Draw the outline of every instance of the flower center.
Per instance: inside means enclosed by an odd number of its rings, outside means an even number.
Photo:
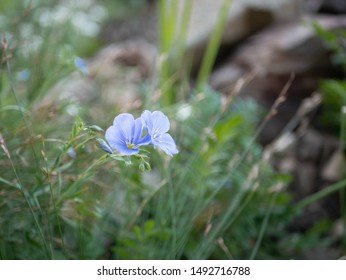
[[[133,149],[135,145],[132,143],[127,143],[126,145],[128,149]]]

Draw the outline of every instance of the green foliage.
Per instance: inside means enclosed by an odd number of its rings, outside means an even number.
[[[342,65],[346,70],[346,54],[344,46],[345,46],[345,42],[346,34],[345,30],[341,28],[333,31],[325,29],[316,22],[313,22],[313,27],[317,35],[321,38],[322,38],[327,48],[333,52],[333,54],[332,58],[334,63]]]
[[[327,128],[334,133],[338,133],[340,129],[340,118],[342,109],[341,108],[346,105],[346,82],[341,80],[333,80],[325,80],[320,83],[320,88],[323,93],[322,114],[320,118],[320,121],[323,126]]]
[[[184,1],[183,13],[180,19],[178,16],[178,8],[179,2],[172,0],[159,0],[157,3],[159,26],[158,24],[159,38],[160,61],[159,70],[159,80],[161,95],[161,102],[163,106],[169,106],[178,100],[177,92],[177,84],[179,87],[179,81],[183,79],[183,75],[187,72],[182,68],[187,66],[185,50],[186,40],[189,22],[189,18],[192,7],[192,1],[190,0]]]
[[[254,127],[258,114],[258,108],[251,100],[238,101],[222,109],[219,94],[208,89],[205,92],[195,96],[186,104],[176,104],[178,110],[166,111],[174,122],[174,111],[178,129],[180,153],[169,162],[152,154],[151,159],[152,172],[141,188],[145,190],[147,183],[152,189],[148,200],[144,199],[145,206],[141,207],[134,222],[130,222],[130,227],[124,228],[114,249],[116,259],[131,254],[131,258],[178,259],[184,258],[193,259],[226,258],[225,252],[218,248],[216,241],[225,236],[226,246],[232,248],[232,257],[237,258],[249,257],[253,246],[249,240],[255,240],[267,209],[270,205],[279,216],[276,221],[280,219],[285,211],[284,203],[287,203],[287,195],[278,193],[274,203],[270,198],[277,192],[272,190],[276,184],[287,182],[287,178],[275,175],[268,164],[262,161],[262,149],[253,143]],[[148,217],[156,224],[154,235],[139,234],[146,225]],[[126,246],[130,246],[130,252],[125,250]],[[152,249],[146,250],[144,244]],[[263,211],[258,211],[261,206]],[[251,225],[252,231],[248,230]]]
[[[278,246],[282,252],[283,252],[287,255],[293,255],[291,256],[299,255],[303,258],[311,258],[313,254],[325,252],[329,246],[335,242],[335,238],[331,237],[327,235],[332,225],[330,220],[324,218],[315,224],[304,233],[299,233],[299,232],[289,235],[287,235],[283,238]]]
[[[344,80],[329,79],[321,81],[320,86],[320,90],[322,91],[323,95],[322,114],[320,120],[321,124],[326,128],[335,133],[338,133],[340,129],[340,122],[341,108],[346,105],[346,84]],[[335,65],[339,65],[343,67],[344,71],[346,70],[346,54],[344,46],[345,44],[346,32],[343,30],[337,30],[331,31],[323,29],[318,23],[313,23],[313,27],[316,33],[324,42],[326,46],[332,53],[332,61]]]
[[[215,24],[215,27],[209,40],[205,55],[204,56],[200,71],[199,71],[197,79],[197,90],[201,89],[207,82],[216,58],[221,41],[224,27],[228,18],[229,11],[232,1],[233,0],[224,0],[220,8],[219,15]]]
[[[346,84],[345,80],[329,79],[321,82],[320,89],[323,93],[322,112],[320,119],[323,126],[335,134],[339,134],[339,151],[340,157],[343,162],[345,161],[346,125]],[[342,29],[331,31],[327,31],[317,24],[313,25],[316,32],[324,41],[328,49],[332,50],[332,62],[343,67],[344,75],[346,72],[346,51],[345,47],[346,39],[346,32]],[[307,203],[327,194],[330,191],[334,189],[339,189],[339,199],[340,213],[344,226],[346,223],[346,214],[345,191],[345,180],[340,180],[340,181],[302,201],[302,203]],[[345,175],[345,171],[340,168],[339,169],[340,178],[344,179]],[[346,238],[344,237],[342,241],[343,245],[346,244]]]
[[[159,254],[163,256],[167,253],[164,248],[158,247],[158,244],[164,244],[170,237],[170,233],[164,225],[158,226],[154,220],[146,220],[142,226],[137,225],[132,228],[132,232],[129,232],[124,235],[113,248],[115,258],[120,259],[132,260],[139,259],[155,259],[157,253],[160,251]]]

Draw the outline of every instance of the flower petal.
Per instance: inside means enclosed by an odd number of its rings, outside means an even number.
[[[130,149],[125,146],[118,146],[120,147],[116,148],[119,153],[119,154],[124,155],[130,156],[131,155],[138,154],[139,152],[139,150],[135,148]]]
[[[165,133],[169,130],[170,126],[170,124],[169,120],[166,115],[159,111],[154,111],[151,116],[152,116],[152,127],[151,136],[155,138]]]
[[[147,131],[151,132],[153,126],[152,117],[152,113],[150,111],[146,110],[141,114],[141,119],[143,127],[147,129]]]
[[[127,156],[136,154],[139,152],[138,149],[129,149],[126,142],[124,137],[123,132],[119,126],[112,125],[112,126],[107,129],[106,132],[105,137],[109,144],[113,149],[117,150],[119,154],[123,155],[127,155]]]
[[[72,158],[75,158],[76,157],[76,153],[72,147],[70,147],[67,151],[66,153]]]
[[[115,148],[115,147],[120,145],[126,146],[126,141],[125,136],[122,130],[117,126],[115,126],[113,125],[107,129],[105,133],[105,137],[107,141],[114,150]]]
[[[74,62],[75,66],[84,76],[88,76],[89,75],[89,71],[84,60],[78,57],[75,57]]]
[[[124,138],[126,143],[128,143],[132,142],[133,138],[133,128],[135,120],[134,119],[133,115],[126,113],[124,113],[119,115],[114,119],[113,126],[114,126],[121,131],[122,137],[123,138]]]
[[[152,142],[150,134],[147,131],[146,135],[137,142],[137,146],[147,145],[151,143]]]
[[[153,145],[164,151],[166,154],[172,157],[174,155],[172,154],[177,154],[178,152],[176,145],[172,137],[167,133],[164,134],[152,140]]]
[[[134,124],[132,130],[132,136],[131,143],[137,145],[139,141],[142,134],[143,129],[142,122],[140,118],[137,118],[134,122]]]
[[[102,149],[106,152],[110,154],[113,154],[113,152],[110,146],[102,139],[97,139],[97,141]]]
[[[135,148],[130,149],[127,147],[127,143],[123,133],[123,130],[118,126],[112,125],[114,126],[109,127],[106,131],[105,137],[108,142],[112,148],[116,150],[122,155],[131,155],[136,154],[140,151],[139,150]]]

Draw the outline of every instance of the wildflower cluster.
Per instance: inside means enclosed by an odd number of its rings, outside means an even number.
[[[166,153],[167,155],[172,156],[178,152],[175,142],[169,133],[167,133],[170,127],[170,123],[166,115],[159,111],[152,112],[147,110],[145,110],[139,118],[135,119],[132,114],[124,113],[117,116],[115,118],[112,125],[106,131],[105,136],[107,143],[104,141],[100,142],[102,149],[108,153],[113,154],[114,150],[121,155],[131,156],[139,153],[141,146],[149,145],[150,144]]]

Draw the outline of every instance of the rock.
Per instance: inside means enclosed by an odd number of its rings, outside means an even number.
[[[344,237],[346,232],[345,228],[345,224],[342,218],[340,218],[335,221],[331,230],[331,236],[334,238],[340,238],[340,239]]]
[[[268,25],[276,21],[280,21],[292,19],[298,17],[301,9],[298,0],[267,0],[263,1],[251,0],[244,0],[242,1],[233,1],[230,8],[222,39],[221,46],[229,46],[234,45]],[[207,0],[192,0],[193,4],[186,43],[187,47],[187,52],[193,56],[192,68],[192,72],[196,72],[204,54],[208,40],[212,33],[224,0],[216,0],[212,2]],[[180,0],[181,4],[185,0]]]
[[[90,63],[90,74],[95,82],[97,84],[101,86],[101,91],[100,96],[104,104],[112,104],[124,110],[128,109],[138,101],[138,88],[141,83],[151,78],[155,70],[157,54],[157,50],[155,46],[142,40],[131,40],[120,43],[113,44],[100,51]]]
[[[308,17],[300,21],[293,21],[281,24],[277,24],[261,32],[240,46],[225,64],[213,73],[210,80],[212,87],[219,89],[224,89],[231,85],[244,74],[254,70],[257,75],[253,82],[258,89],[258,82],[262,83],[265,78],[267,82],[266,87],[272,86],[275,81],[268,79],[274,76],[281,86],[277,93],[282,89],[282,84],[286,81],[278,81],[279,78],[286,76],[292,73],[303,74],[307,77],[310,75],[326,74],[329,70],[333,68],[330,63],[328,53],[322,40],[317,37],[311,25],[311,21],[316,21],[324,28],[329,29],[346,28],[346,16],[340,16],[338,17]],[[312,88],[316,81],[310,81],[305,79],[301,83],[306,84],[306,88]],[[226,75],[229,71],[229,76]]]
[[[295,78],[288,91],[287,99],[279,108],[276,117],[271,119],[266,127],[261,139],[264,144],[271,142],[292,117],[303,99],[311,95],[316,89],[321,78],[338,77],[342,75],[342,70],[330,63],[330,55],[322,40],[316,36],[311,24],[312,21],[316,21],[325,28],[331,30],[346,27],[346,16],[320,16],[316,17],[307,17],[300,21],[292,21],[275,25],[259,32],[253,37],[241,44],[225,63],[213,72],[210,78],[210,86],[225,93],[231,92],[240,78],[252,76],[251,80],[237,93],[241,96],[253,98],[267,108],[271,106],[290,78],[291,74],[295,73]]]
[[[280,172],[288,174],[293,174],[296,168],[296,162],[295,151],[297,148],[297,138],[295,134],[291,132],[287,132],[282,135],[274,140],[270,145],[268,145],[266,149],[270,149],[272,156],[271,160],[271,164]]]
[[[296,164],[294,172],[296,179],[294,189],[298,200],[315,192],[323,188],[324,182],[335,182],[332,180],[328,181],[334,173],[335,170],[331,170],[331,168],[335,168],[334,162],[335,160],[333,154],[338,151],[338,138],[330,136],[309,127],[302,133],[294,147],[295,147],[295,154]],[[291,154],[286,155],[291,157]],[[332,165],[329,163],[333,162]]]
[[[294,189],[294,195],[297,200],[299,200],[306,197],[310,195],[316,191],[317,187],[316,182],[317,184],[317,169],[314,162],[307,162],[297,161],[296,164],[294,176],[295,176]]]
[[[307,129],[309,130],[305,130],[304,134],[302,136],[299,140],[297,144],[296,156],[298,160],[303,161],[318,162],[324,143],[324,139],[320,133],[312,129]]]
[[[326,181],[335,182],[340,179],[341,176],[344,175],[345,167],[345,163],[344,158],[340,155],[340,151],[338,150],[334,152],[334,153],[330,158],[325,164],[322,169],[322,178]]]
[[[268,145],[266,149],[270,148],[272,152],[272,157],[271,164],[278,170],[292,175],[293,179],[287,190],[292,194],[293,203],[297,202],[331,185],[339,180],[338,171],[340,166],[338,154],[338,138],[327,135],[308,126],[302,132],[300,128],[293,132],[284,134],[270,145]],[[340,217],[339,200],[339,194],[335,193],[315,201],[304,208],[304,211],[291,222],[288,228],[291,231],[295,231],[302,232],[309,229],[316,223],[324,219],[337,219]]]
[[[346,12],[346,1],[342,0],[302,0],[302,5],[304,12],[310,13],[331,14],[345,14]]]
[[[254,1],[246,0],[244,1],[233,1],[230,8],[224,34],[223,35],[223,42],[227,44],[236,42],[250,34],[256,29],[262,28],[260,23],[268,24],[273,21],[273,17],[280,17],[277,15],[279,8],[291,1]],[[216,0],[212,2],[208,0],[192,0],[192,8],[188,31],[187,42],[188,48],[194,48],[199,45],[206,45],[206,42],[213,31],[215,23],[217,22],[224,0]],[[184,0],[179,0],[181,8],[183,5]]]
[[[243,1],[233,1],[228,14],[228,19],[225,27],[225,31],[223,37],[223,42],[227,44],[236,42],[257,30],[264,26],[263,25],[268,24],[276,20],[286,20],[296,18],[300,11],[299,1],[293,0],[267,0],[263,1],[251,0],[245,0]],[[200,45],[203,41],[207,40],[212,32],[220,11],[225,0],[216,0],[212,2],[208,0],[192,0],[193,6],[188,33],[187,44],[188,47],[192,47],[196,45]],[[184,2],[184,0],[180,0],[180,4]]]
[[[157,20],[156,3],[151,1],[146,4],[144,0],[138,7],[137,3],[137,9],[124,16],[119,16],[105,24],[99,36],[103,44],[107,45],[120,42],[132,40],[136,40],[140,39],[156,45],[157,37]]]
[[[287,20],[299,17],[301,9],[299,0],[244,0],[240,1],[232,1],[222,39],[222,45],[233,45],[244,39],[257,31],[275,21]],[[192,0],[192,8],[189,20],[189,24],[186,41],[186,46],[189,57],[193,57],[192,66],[192,72],[196,72],[196,69],[200,63],[205,49],[219,15],[220,10],[225,0],[219,0],[211,1],[207,0]],[[132,13],[127,17],[114,20],[108,23],[103,30],[100,36],[102,41],[108,44],[111,43],[136,38],[144,39],[151,43],[157,42],[157,16],[156,1],[153,1],[138,11]],[[185,0],[178,0],[178,12],[177,23],[181,22]]]
[[[302,3],[302,8],[305,13],[317,13],[320,9],[322,5],[324,0],[303,0]]]
[[[329,13],[338,14],[342,14],[346,13],[346,1],[342,0],[324,0],[321,6],[320,11],[322,13]]]

